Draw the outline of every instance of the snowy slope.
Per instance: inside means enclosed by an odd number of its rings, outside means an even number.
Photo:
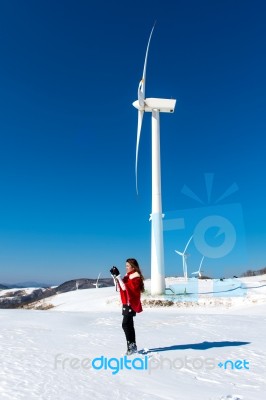
[[[256,400],[265,398],[266,384],[266,369],[265,365],[266,345],[265,341],[266,313],[266,290],[264,277],[245,278],[245,284],[249,286],[245,297],[229,297],[219,298],[219,303],[215,307],[207,301],[215,301],[214,296],[197,306],[147,308],[135,318],[138,347],[150,349],[149,356],[137,355],[132,358],[138,367],[147,365],[147,369],[119,369],[114,370],[125,351],[125,341],[121,326],[121,313],[118,295],[113,287],[109,288],[93,289],[64,293],[44,301],[48,303],[53,303],[55,307],[47,311],[25,310],[0,310],[0,341],[1,345],[0,398],[13,400],[26,399],[60,400],[111,399],[145,399],[216,400],[235,399]],[[94,369],[91,362],[97,358],[99,367],[103,359],[107,360],[106,369]],[[223,364],[227,361],[226,370]],[[113,357],[117,359],[109,361]]]

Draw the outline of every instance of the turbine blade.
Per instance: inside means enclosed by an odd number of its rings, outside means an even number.
[[[192,235],[186,245],[185,250],[184,248],[184,253],[185,253],[188,246],[193,237],[193,235]]]
[[[100,272],[97,279],[96,284],[97,286],[101,273],[102,272]]]
[[[199,270],[200,272],[202,264],[202,263],[204,259],[204,256],[203,256],[200,263]]]
[[[144,65],[142,78],[139,84],[138,91],[138,95],[139,105],[143,107],[144,105],[145,93],[146,75],[147,61],[148,57],[149,47],[151,39],[155,25],[155,23],[154,22],[149,38],[146,50]]]
[[[137,133],[136,150],[135,170],[136,186],[136,191],[138,195],[138,159],[139,146],[141,131],[143,117],[144,111],[140,111],[139,109],[138,114],[138,122]]]
[[[183,257],[184,255],[182,252],[175,250],[175,252]]]

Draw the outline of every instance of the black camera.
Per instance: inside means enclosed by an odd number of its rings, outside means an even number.
[[[111,275],[114,275],[112,276],[117,277],[119,274],[120,276],[120,273],[118,269],[116,268],[118,267],[113,266],[110,270]]]

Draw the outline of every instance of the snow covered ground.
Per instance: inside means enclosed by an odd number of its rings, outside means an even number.
[[[196,301],[190,301],[188,295],[175,298],[174,304],[170,307],[145,307],[144,312],[136,316],[135,321],[138,348],[150,349],[146,354],[124,358],[125,346],[124,334],[121,328],[121,313],[118,295],[113,287],[94,289],[87,289],[64,293],[41,301],[55,306],[47,311],[27,310],[0,310],[0,346],[1,351],[0,378],[0,399],[56,400],[119,399],[131,400],[135,399],[200,400],[256,400],[265,398],[266,388],[266,368],[265,364],[266,348],[265,334],[266,322],[266,275],[242,279],[242,291],[230,290],[228,281],[224,295],[220,290],[213,293],[207,288],[214,283],[203,281],[200,285]],[[151,301],[147,303],[152,305],[152,297],[146,294],[143,298]],[[176,284],[176,279],[169,279],[168,284]]]

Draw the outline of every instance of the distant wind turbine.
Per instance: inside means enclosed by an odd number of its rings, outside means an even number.
[[[99,281],[99,277],[100,279],[101,271],[98,276],[97,281],[94,283],[93,284],[97,290],[100,286],[102,285],[98,283]]]
[[[198,275],[199,278],[201,278],[202,274],[201,273],[202,261],[203,263],[204,256],[203,256],[200,263],[199,270],[191,273],[193,275]]]
[[[183,271],[184,277],[187,281],[187,265],[186,258],[188,257],[188,253],[187,255],[186,251],[193,237],[193,234],[188,241],[185,247],[183,252],[176,250],[174,251],[182,257]]]
[[[151,222],[151,295],[164,294],[165,290],[164,256],[162,211],[161,188],[160,144],[160,112],[173,113],[175,108],[176,100],[172,99],[150,98],[146,98],[145,93],[147,62],[149,47],[155,24],[150,34],[146,50],[143,72],[142,78],[139,84],[138,91],[138,99],[133,104],[134,107],[138,109],[138,123],[137,130],[136,153],[135,171],[136,179],[136,190],[138,194],[138,181],[137,177],[138,161],[138,154],[142,123],[144,112],[151,112],[152,116],[152,209],[150,218]]]

